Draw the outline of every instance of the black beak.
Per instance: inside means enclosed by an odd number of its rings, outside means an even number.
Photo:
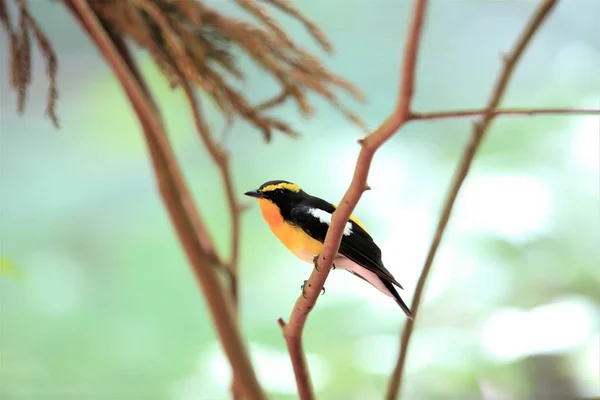
[[[257,190],[253,190],[245,193],[243,193],[247,196],[258,198],[261,198],[262,196]]]

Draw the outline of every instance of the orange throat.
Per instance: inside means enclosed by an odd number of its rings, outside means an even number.
[[[272,229],[277,227],[284,222],[279,209],[274,203],[269,200],[264,199],[260,198],[258,200],[262,215],[265,220]]]

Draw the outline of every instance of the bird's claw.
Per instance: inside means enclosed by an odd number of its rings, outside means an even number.
[[[315,257],[314,255],[313,262],[314,267],[319,273],[320,271],[318,267],[318,261],[319,255],[316,255]]]
[[[304,280],[304,283],[301,285],[302,295],[306,300],[305,284],[306,286],[307,280]],[[321,295],[324,295],[326,291],[325,287],[323,287],[322,290]]]
[[[320,272],[320,269],[318,267],[318,260],[319,256],[318,255],[313,258],[313,264],[315,269],[319,272]],[[332,270],[335,270],[336,268],[335,264],[336,263],[332,264]]]

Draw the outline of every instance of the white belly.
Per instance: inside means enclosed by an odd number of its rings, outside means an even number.
[[[380,291],[388,296],[393,297],[392,293],[387,289],[379,277],[374,273],[347,258],[342,256],[338,256],[334,262],[336,269],[344,269],[350,272],[363,278],[372,285]]]
[[[377,275],[344,256],[338,255],[334,262],[336,269],[342,269],[363,278],[372,285],[387,296],[393,297],[392,293],[387,289],[381,280]],[[296,252],[296,255],[304,261],[312,263],[315,256],[315,254]]]
[[[361,277],[387,296],[394,297],[390,291],[385,286],[377,274],[374,273],[356,263],[348,258],[338,254],[333,263],[335,265],[335,269],[344,269],[352,274],[357,275]],[[314,259],[319,254],[310,253],[299,251],[294,251],[295,255],[302,260],[312,264]]]

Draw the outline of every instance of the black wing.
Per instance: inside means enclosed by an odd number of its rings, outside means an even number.
[[[384,266],[381,259],[381,251],[368,233],[357,224],[352,221],[349,221],[352,227],[350,235],[343,235],[339,251],[340,255],[341,254],[382,278],[391,282],[401,288],[402,287]],[[321,221],[309,212],[311,209],[316,208],[323,210],[331,214],[335,211],[335,207],[331,204],[323,200],[314,197],[308,201],[295,207],[291,211],[291,215],[294,223],[309,235],[320,242],[324,242],[329,226],[327,223]]]

